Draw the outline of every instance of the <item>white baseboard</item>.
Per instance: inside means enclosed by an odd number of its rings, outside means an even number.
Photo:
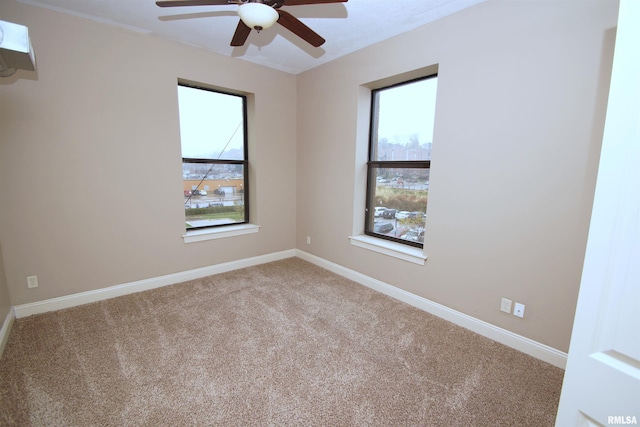
[[[3,353],[8,340],[15,317],[14,311],[13,309],[9,309],[4,321],[0,330],[0,358]]]
[[[20,318],[28,316],[72,307],[157,288],[239,269],[262,264],[296,256],[296,251],[294,249],[248,258],[191,270],[104,288],[36,302],[20,305],[14,307],[15,317]]]
[[[491,339],[563,369],[566,367],[567,354],[558,350],[442,305],[347,268],[297,249],[284,251],[225,263],[100,289],[16,306],[9,312],[0,332],[0,356],[6,342],[14,319],[76,306],[161,287],[239,269],[296,256],[365,286],[470,330]]]
[[[389,296],[477,333],[488,338],[558,367],[565,369],[567,358],[567,354],[551,347],[496,326],[445,306],[408,292],[373,278],[300,250],[296,250],[296,254],[300,258]]]

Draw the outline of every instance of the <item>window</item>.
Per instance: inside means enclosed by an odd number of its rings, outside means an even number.
[[[246,106],[246,97],[183,83],[178,83],[178,92],[185,219],[187,230],[215,227],[248,222],[248,172]]]
[[[429,180],[437,82],[437,74],[431,76],[373,90],[372,94],[369,149],[365,227],[365,234],[418,247],[423,246],[426,221]]]

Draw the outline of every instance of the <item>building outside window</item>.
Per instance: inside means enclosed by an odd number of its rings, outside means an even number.
[[[248,193],[247,107],[246,97],[185,83],[178,82],[178,92],[183,182],[183,205],[185,213],[186,229],[197,229],[249,222]]]
[[[365,234],[418,247],[423,246],[427,214],[427,208],[437,86],[437,74],[426,77],[372,90],[371,118],[367,186]]]

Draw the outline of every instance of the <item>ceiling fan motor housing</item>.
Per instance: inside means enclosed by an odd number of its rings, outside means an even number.
[[[277,11],[272,7],[260,2],[251,2],[242,4],[238,8],[238,14],[243,22],[249,27],[257,30],[258,31],[269,28],[277,22],[279,15]]]

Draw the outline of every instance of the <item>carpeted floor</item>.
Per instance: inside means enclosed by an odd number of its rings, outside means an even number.
[[[388,297],[297,258],[292,258],[176,285],[50,313],[16,320],[0,364],[0,426],[448,426],[553,426],[564,371]]]

